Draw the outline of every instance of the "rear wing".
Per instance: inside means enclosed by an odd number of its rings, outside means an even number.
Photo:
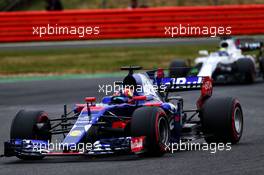
[[[190,76],[191,77],[186,77],[170,78],[168,77],[160,79],[158,84],[161,86],[165,86],[166,91],[172,92],[183,91],[193,90],[197,90],[201,89],[203,82],[204,77]]]
[[[260,52],[263,48],[263,42],[259,41],[249,40],[244,40],[246,39],[242,40],[238,39],[236,42],[238,48],[242,50],[243,51],[251,51],[260,50]]]
[[[154,81],[154,84],[164,90],[164,89],[168,92],[186,91],[191,90],[200,90],[205,83],[208,82],[212,85],[213,84],[213,80],[210,77],[206,76],[205,77],[199,76],[195,76],[179,77],[173,78],[175,77],[165,77],[164,70],[159,68],[159,69],[148,71],[146,72],[149,77]]]
[[[213,85],[213,80],[209,77],[202,77],[194,76],[190,76],[188,77],[170,78],[169,77],[161,78],[157,78],[156,81],[157,86],[161,88],[159,89],[166,89],[164,90],[168,93],[171,92],[188,91],[197,90],[201,90],[201,95],[204,96],[210,96],[212,95]]]
[[[199,108],[204,104],[205,100],[212,96],[213,90],[213,80],[209,77],[203,77],[192,76],[188,77],[170,78],[161,78],[159,81],[161,82],[157,82],[159,87],[161,86],[165,86],[165,90],[166,92],[165,96],[165,100],[168,99],[169,95],[169,92],[189,91],[192,90],[200,90],[200,96],[197,102],[197,107]]]

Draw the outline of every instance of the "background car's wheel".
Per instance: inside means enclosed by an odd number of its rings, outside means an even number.
[[[49,119],[46,113],[42,111],[28,111],[22,110],[17,113],[17,114],[13,120],[11,125],[10,138],[13,139],[31,139],[42,140],[46,141],[51,140],[51,134],[49,131],[51,127]],[[37,159],[41,159],[44,157],[42,156],[31,156],[19,155],[18,158],[28,160]]]
[[[199,63],[197,64],[193,67],[192,67],[188,73],[189,76],[197,76],[200,71],[203,64],[204,63]]]
[[[205,104],[201,112],[202,119],[202,123],[203,131],[205,135],[205,138],[206,142],[210,143],[214,142],[217,143],[221,142],[226,143],[230,143],[234,144],[238,143],[242,135],[243,129],[243,115],[241,106],[238,100],[234,98],[230,97],[226,97],[228,98],[214,98],[208,99],[208,100]]]
[[[239,73],[243,76],[244,80],[244,82],[250,84],[250,83],[254,83],[256,77],[256,73],[255,66],[252,60],[247,58],[241,58],[243,59],[239,59],[236,63],[237,68]]]
[[[174,60],[170,63],[169,68],[169,76],[172,77],[185,77],[187,74],[189,70],[188,69],[186,63],[182,60]]]
[[[259,59],[260,63],[259,61],[259,66],[262,76],[263,80],[264,78],[264,57],[262,57]]]
[[[133,114],[131,122],[131,136],[133,137],[146,136],[146,138],[144,147],[146,150],[145,155],[152,156],[161,156],[166,152],[165,149],[167,143],[168,145],[170,135],[168,121],[166,115],[166,114],[161,108],[157,107],[142,107],[137,109],[136,109]]]

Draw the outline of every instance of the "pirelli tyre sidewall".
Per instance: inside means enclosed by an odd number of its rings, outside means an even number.
[[[169,143],[169,138],[170,136],[168,120],[166,114],[163,109],[162,109],[158,107],[142,107],[135,110],[132,116],[131,125],[131,136],[134,137],[145,136],[145,140],[144,147],[145,150],[144,155],[149,156],[162,156],[166,151],[165,149],[167,144]]]
[[[219,98],[213,98],[209,99],[204,105],[201,112],[202,127],[205,137],[206,142],[211,143],[213,142],[218,143],[222,142],[223,143],[228,143],[237,144],[242,136],[243,130],[243,114],[241,106],[239,102],[236,98],[228,97],[223,97]]]

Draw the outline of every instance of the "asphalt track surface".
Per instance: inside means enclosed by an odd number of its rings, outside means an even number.
[[[15,49],[16,51],[38,50],[66,49],[71,48],[93,48],[116,47],[130,47],[137,46],[135,47],[144,46],[155,46],[178,45],[186,45],[195,44],[199,45],[204,44],[215,44],[220,41],[220,37],[214,37],[210,38],[206,37],[200,38],[160,38],[138,39],[118,39],[110,40],[112,39],[106,40],[93,40],[71,41],[59,41],[53,42],[55,41],[48,42],[50,41],[40,42],[32,42],[10,43],[0,43],[0,51],[12,51]],[[250,39],[248,38],[254,39],[257,41],[264,41],[263,35],[258,36],[239,36],[236,38],[246,39]]]
[[[56,49],[79,48],[95,48],[114,47],[118,47],[149,46],[172,45],[196,44],[205,44],[216,43],[219,41],[218,38],[177,38],[169,39],[171,38],[166,39],[156,38],[158,39],[152,38],[154,39],[126,39],[104,40],[94,40],[72,41],[65,41],[47,42],[49,41],[41,42],[33,42],[11,43],[0,43],[0,51],[2,50],[6,51],[7,50],[12,50],[16,49],[17,51],[22,50],[47,50]]]
[[[231,96],[238,97],[242,105],[244,114],[244,132],[240,144],[233,146],[231,151],[219,151],[214,154],[209,151],[182,151],[172,154],[167,154],[163,157],[157,158],[139,158],[135,156],[99,157],[49,157],[39,161],[21,161],[14,157],[10,158],[0,158],[0,174],[4,175],[8,174],[13,175],[38,175],[47,174],[51,175],[94,174],[116,174],[135,174],[139,175],[154,174],[179,174],[183,175],[196,174],[210,175],[215,174],[235,174],[239,175],[244,174],[264,174],[264,115],[263,111],[264,105],[264,82],[259,80],[256,84],[248,85],[241,85],[219,86],[214,89],[214,96]],[[71,104],[83,102],[84,96],[92,96],[103,97],[102,93],[98,94],[98,84],[110,83],[120,78],[101,78],[97,79],[85,79],[55,80],[24,82],[0,83],[0,121],[1,125],[0,130],[0,152],[3,153],[3,142],[9,139],[9,133],[11,121],[18,110],[22,109],[37,110],[45,110],[52,116],[59,116],[63,111],[63,104]],[[193,91],[178,94],[184,97],[186,107],[194,107],[194,99],[198,97],[199,92]]]

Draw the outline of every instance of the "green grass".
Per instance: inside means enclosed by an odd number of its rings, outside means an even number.
[[[34,74],[58,74],[93,73],[97,73],[114,72],[119,71],[120,66],[131,65],[138,65],[142,66],[146,69],[150,69],[156,67],[160,67],[167,68],[170,61],[175,58],[192,59],[198,56],[198,50],[216,48],[216,46],[206,45],[201,45],[197,46],[191,45],[178,45],[176,46],[163,46],[141,47],[123,47],[103,48],[67,49],[34,51],[36,50],[28,51],[0,51],[0,75]]]

